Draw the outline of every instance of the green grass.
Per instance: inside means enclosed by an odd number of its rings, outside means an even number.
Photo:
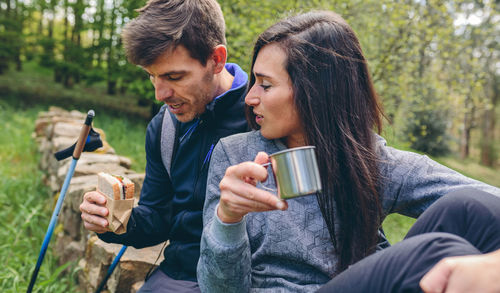
[[[7,97],[0,96],[0,134],[0,261],[3,265],[0,269],[0,292],[25,292],[33,270],[52,214],[54,201],[50,196],[51,192],[42,181],[44,173],[37,168],[40,157],[36,144],[31,136],[34,129],[34,123],[38,113],[47,110],[47,106],[30,106]],[[97,113],[94,121],[96,126],[103,129],[107,135],[107,139],[111,146],[115,148],[117,154],[131,158],[133,162],[132,168],[138,172],[143,172],[145,167],[145,159],[144,144],[146,123],[140,119],[125,120],[121,117],[116,118],[107,114]],[[51,249],[54,244],[52,239],[37,279],[34,292],[77,292],[76,281],[76,263],[70,263],[60,267],[52,253]],[[67,267],[70,273],[66,275],[60,272]]]
[[[103,129],[105,133],[107,142],[114,148],[117,154],[132,159],[132,165],[131,169],[139,173],[144,173],[146,162],[145,150],[144,146],[147,123],[141,119],[130,119],[130,117],[122,116],[112,116],[105,114],[96,113],[93,123],[94,127]]]
[[[434,160],[469,177],[495,186],[500,187],[499,174],[499,170],[483,166],[477,163],[478,159],[476,158],[471,158],[464,160],[462,160],[453,155],[450,155],[445,157],[431,158]],[[383,227],[387,237],[391,244],[397,243],[403,239],[407,232],[416,220],[412,218],[397,214],[391,214],[384,220]],[[399,141],[394,133],[393,129],[389,126],[384,131],[383,135],[387,140],[389,145],[402,150],[413,151],[408,144]]]
[[[475,160],[471,159],[462,160],[457,158],[451,157],[439,157],[434,159],[435,160],[467,176],[481,181],[492,185],[500,187],[500,170],[493,168],[488,167],[478,164]]]
[[[33,130],[35,117],[40,109],[36,107],[20,110],[15,109],[8,105],[4,101],[0,101],[0,134],[0,256],[0,284],[1,292],[22,292],[26,290],[40,250],[41,244],[47,228],[52,211],[52,203],[49,190],[42,182],[43,173],[38,169],[39,154],[31,136]],[[75,292],[74,283],[72,275],[75,271],[75,264],[69,264],[69,269],[72,273],[63,277],[58,274],[63,267],[59,267],[49,248],[38,277],[34,292]]]

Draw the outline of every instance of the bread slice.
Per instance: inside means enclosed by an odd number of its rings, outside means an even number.
[[[98,179],[97,190],[107,196],[116,200],[125,199],[129,199],[133,198],[135,190],[135,186],[133,182],[129,179],[125,177],[121,176],[108,174],[109,173],[100,172],[98,175]]]
[[[125,199],[130,199],[134,197],[135,191],[135,185],[131,180],[127,178],[122,176],[122,182],[123,186],[124,194]]]

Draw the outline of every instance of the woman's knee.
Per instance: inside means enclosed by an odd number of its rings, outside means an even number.
[[[440,211],[441,212],[448,212],[455,215],[461,214],[463,212],[472,213],[470,212],[481,214],[491,212],[488,214],[497,215],[500,208],[500,198],[493,195],[474,188],[465,188],[453,191],[447,194],[435,202],[431,207]]]
[[[446,257],[479,254],[480,252],[466,240],[453,234],[437,232],[415,235],[414,237],[406,239],[390,247],[371,255],[351,266],[348,269],[337,276],[318,292],[415,292],[420,290],[419,281],[429,269],[442,259]]]

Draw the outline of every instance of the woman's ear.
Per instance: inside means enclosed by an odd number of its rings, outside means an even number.
[[[227,50],[225,46],[223,45],[218,45],[214,48],[213,52],[209,58],[211,60],[214,62],[214,74],[220,73],[224,68],[226,63],[227,55]]]

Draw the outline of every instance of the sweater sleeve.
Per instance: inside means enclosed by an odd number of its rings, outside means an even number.
[[[221,143],[218,143],[214,150],[209,169],[206,196],[203,215],[203,221],[204,227],[201,239],[200,259],[198,263],[197,272],[198,282],[202,292],[248,292],[251,285],[251,263],[249,239],[246,230],[246,225],[245,218],[240,222],[232,224],[226,224],[220,221],[216,214],[218,204],[220,196],[219,184],[225,173],[226,169],[231,165]]]
[[[487,192],[495,195],[500,196],[500,189],[467,177],[430,159],[429,157],[411,152],[398,150],[384,145],[378,149],[381,160],[381,178],[384,183],[382,192],[383,198],[383,206],[384,210],[387,214],[396,212],[408,216],[416,218],[428,208],[431,204],[444,195],[453,191],[465,188],[473,188]]]
[[[97,235],[105,242],[119,243],[139,248],[156,245],[168,239],[171,225],[171,202],[173,194],[173,190],[171,181],[161,159],[160,140],[160,134],[164,110],[162,111],[155,116],[148,126],[146,134],[146,173],[138,206],[133,209],[131,216],[127,225],[127,232],[123,234],[119,235],[110,232]]]

